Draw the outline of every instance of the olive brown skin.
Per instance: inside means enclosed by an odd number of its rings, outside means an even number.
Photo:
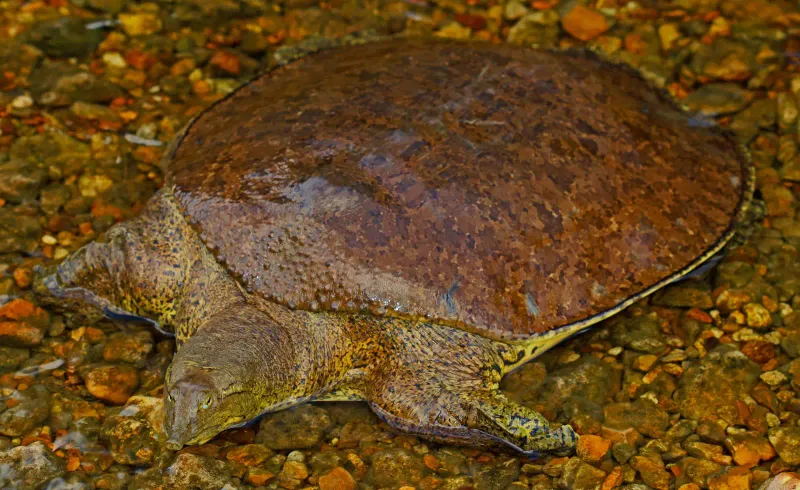
[[[524,453],[569,450],[577,439],[570,426],[552,426],[538,413],[505,399],[498,387],[502,376],[568,337],[690,272],[716,253],[732,238],[752,195],[752,169],[729,135],[691,118],[631,71],[584,54],[550,53],[507,46],[416,40],[396,40],[314,54],[261,76],[197,117],[165,158],[166,183],[136,219],[121,224],[38,277],[36,290],[44,299],[88,312],[131,315],[150,319],[177,336],[178,349],[166,377],[166,427],[170,448],[199,443],[265,413],[308,401],[363,400],[392,427],[433,440],[486,447],[507,446]]]

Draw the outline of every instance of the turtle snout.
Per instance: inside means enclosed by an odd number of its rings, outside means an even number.
[[[167,438],[165,446],[168,450],[176,451],[182,448],[190,438],[189,429],[192,425],[192,415],[185,405],[179,402],[173,392],[168,392],[165,398],[164,428]]]

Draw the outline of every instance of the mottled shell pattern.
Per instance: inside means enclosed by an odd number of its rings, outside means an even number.
[[[602,316],[680,276],[719,249],[729,237],[749,199],[750,167],[733,138],[713,125],[688,115],[634,72],[585,53],[557,53],[516,47],[426,40],[396,40],[324,51],[268,72],[208,109],[193,122],[167,161],[168,181],[181,207],[207,246],[248,290],[296,309],[370,312],[374,314],[429,319],[499,339],[520,339]]]

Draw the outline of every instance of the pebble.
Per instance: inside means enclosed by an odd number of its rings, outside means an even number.
[[[765,482],[763,486],[758,490],[797,490],[800,486],[800,474],[791,472],[784,472]]]
[[[759,366],[740,352],[729,347],[722,346],[708,353],[704,359],[692,363],[684,372],[677,385],[676,398],[683,416],[692,419],[700,420],[723,411],[728,412],[742,396],[750,392],[757,382],[761,371]],[[726,379],[724,384],[719,382]]]
[[[0,434],[15,437],[27,435],[34,429],[42,425],[50,415],[51,398],[48,390],[43,385],[35,385],[22,392],[16,391],[5,403],[10,407],[0,414]],[[9,403],[13,401],[13,406]]]
[[[777,386],[783,383],[788,379],[786,375],[779,371],[774,370],[765,372],[760,375],[760,379],[770,386]]]
[[[138,377],[136,369],[132,366],[125,364],[101,364],[89,366],[83,369],[85,382],[87,390],[94,396],[113,405],[121,405],[126,403],[131,396],[138,385]]]
[[[262,443],[274,450],[299,449],[305,449],[317,446],[322,440],[324,432],[330,425],[330,418],[325,409],[312,405],[302,405],[295,408],[278,412],[273,414],[269,414],[262,419],[255,442]]]
[[[559,489],[580,490],[591,490],[597,488],[602,484],[606,477],[606,472],[582,461],[576,457],[569,460],[564,466],[562,475],[557,481],[557,485]]]
[[[582,435],[578,441],[576,449],[577,455],[583,460],[591,464],[599,463],[605,456],[611,447],[611,441],[595,435]]]
[[[583,41],[587,41],[595,38],[608,30],[610,26],[605,16],[601,13],[581,5],[578,5],[573,8],[561,19],[561,23],[564,30],[574,37]]]
[[[538,47],[549,47],[555,45],[559,31],[559,14],[553,10],[541,10],[524,15],[509,31],[507,39],[510,43]]]
[[[103,360],[113,363],[122,361],[136,365],[141,365],[153,349],[152,333],[146,331],[141,331],[133,334],[121,333],[115,333],[110,335],[103,351]]]
[[[713,476],[708,479],[708,486],[709,490],[750,490],[752,487],[752,482],[753,478],[751,473],[745,468],[732,468],[719,475]]]
[[[800,427],[781,427],[769,431],[769,440],[777,453],[784,462],[790,465],[800,465]]]
[[[57,457],[40,440],[27,445],[14,447],[4,451],[0,451],[0,468],[4,468],[0,473],[0,488],[23,490],[36,490],[41,488],[49,481],[61,476],[65,473],[65,465],[63,460]]]
[[[742,432],[729,435],[725,440],[725,445],[732,454],[734,462],[738,465],[750,468],[757,465],[761,461],[768,461],[775,457],[775,452],[767,439],[757,433],[749,432]]]
[[[0,307],[0,345],[11,347],[32,347],[40,344],[43,340],[50,321],[49,315],[42,309],[23,299],[16,299]]]
[[[772,322],[771,313],[763,305],[756,303],[748,303],[743,306],[747,324],[751,328],[765,328],[770,326]]]
[[[669,415],[661,408],[650,401],[642,399],[639,399],[634,402],[625,402],[606,405],[604,409],[605,425],[612,428],[620,430],[630,428],[634,428],[639,432],[650,437],[659,438],[664,436],[669,420]]]
[[[670,490],[671,475],[666,470],[663,462],[658,455],[653,454],[649,457],[645,456],[636,456],[630,459],[630,465],[639,473],[646,484],[658,490]]]
[[[678,481],[689,483],[693,483],[703,488],[707,488],[708,484],[708,478],[719,473],[725,467],[717,463],[693,457],[685,457],[676,464],[679,469],[681,477]]]
[[[397,488],[404,485],[415,486],[429,471],[422,462],[422,458],[403,448],[393,448],[379,451],[372,455],[370,468],[368,477],[372,484],[379,488]]]
[[[528,12],[528,8],[521,2],[517,0],[513,0],[505,3],[503,14],[505,19],[510,20],[516,20],[525,16]]]
[[[105,420],[102,430],[102,437],[107,443],[112,457],[117,463],[127,465],[145,465],[153,463],[160,453],[166,438],[162,431],[163,413],[163,403],[161,398],[140,396],[130,397],[127,404],[115,414],[110,416]]]
[[[162,22],[159,16],[153,13],[141,13],[129,14],[125,13],[118,16],[120,23],[125,33],[130,36],[142,36],[151,35],[161,30],[162,26]]]
[[[351,474],[345,469],[341,467],[336,467],[324,475],[319,478],[318,483],[320,490],[354,490],[356,486],[356,483]]]
[[[269,448],[262,444],[247,444],[247,445],[236,447],[226,453],[226,459],[242,464],[249,467],[256,467],[260,465],[269,458],[272,457],[273,453]]]
[[[749,98],[748,92],[737,84],[729,83],[715,83],[701,86],[682,100],[682,103],[686,104],[690,110],[697,112],[703,116],[712,117],[720,116],[735,113],[741,110],[747,105]],[[703,308],[708,308],[712,305],[699,307]]]
[[[225,488],[230,488],[232,481],[230,468],[223,462],[204,456],[187,453],[177,455],[175,460],[164,472],[164,482],[167,488],[175,490],[219,490]]]

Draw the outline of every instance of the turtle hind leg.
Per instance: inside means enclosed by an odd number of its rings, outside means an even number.
[[[503,361],[493,341],[455,329],[428,324],[424,326],[407,327],[389,333],[379,367],[372,372],[365,395],[373,410],[392,427],[424,438],[446,443],[497,448],[507,446],[532,456],[545,451],[570,450],[578,438],[569,426],[553,428],[543,416],[530,409],[507,400],[499,390],[498,384],[503,373]]]
[[[497,437],[501,437],[506,444],[511,444],[524,453],[569,451],[577,442],[577,437],[573,429],[567,424],[553,429],[547,420],[540,414],[526,407],[514,403],[508,400],[499,392],[494,392],[485,398],[481,397],[474,401],[477,407],[473,423],[476,428]]]

